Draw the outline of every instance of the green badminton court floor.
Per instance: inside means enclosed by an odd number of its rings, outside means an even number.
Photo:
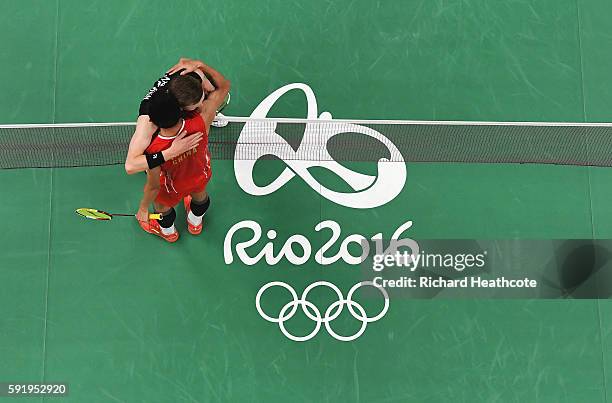
[[[359,278],[359,270],[344,263],[321,267],[312,258],[300,267],[289,263],[246,265],[237,258],[236,243],[250,237],[247,230],[232,239],[233,263],[225,264],[224,241],[231,226],[246,219],[257,222],[264,232],[275,229],[274,252],[278,253],[284,240],[297,233],[307,237],[315,251],[327,241],[327,233],[314,230],[318,223],[330,219],[341,225],[342,239],[351,234],[389,236],[401,224],[412,219],[412,238],[531,239],[612,238],[612,170],[603,168],[525,165],[407,163],[407,181],[398,198],[376,209],[351,209],[326,200],[297,176],[269,196],[250,196],[238,186],[232,161],[216,161],[209,190],[213,202],[201,237],[188,235],[180,208],[177,223],[182,238],[172,246],[142,232],[133,219],[88,222],[72,213],[76,207],[93,207],[119,212],[136,210],[144,181],[142,175],[127,176],[121,167],[0,170],[2,215],[0,237],[0,382],[66,381],[71,386],[67,401],[86,402],[605,402],[612,389],[612,306],[607,300],[393,300],[385,317],[369,325],[361,338],[343,344],[322,329],[313,340],[298,344],[285,338],[277,326],[262,319],[255,310],[255,295],[262,285],[277,280],[290,284],[299,292],[318,279],[336,283],[345,293]],[[609,21],[612,5],[604,0],[491,1],[487,0],[375,1],[185,1],[173,3],[134,1],[79,2],[70,0],[30,1],[4,3],[0,21],[2,40],[0,123],[108,122],[135,120],[139,100],[160,73],[182,56],[201,58],[231,79],[233,100],[227,114],[246,117],[270,92],[297,81],[310,85],[317,97],[320,112],[329,110],[335,118],[518,121],[610,121],[612,100],[612,28]],[[277,103],[276,116],[305,117],[305,96],[294,92]],[[259,162],[253,180],[263,185],[277,177],[285,166],[281,161]],[[346,192],[346,184],[320,168],[315,175],[323,185]],[[374,175],[377,167],[368,163],[351,163],[349,168]],[[337,329],[349,332],[354,323],[340,318]],[[267,237],[248,250],[251,256],[263,250]]]

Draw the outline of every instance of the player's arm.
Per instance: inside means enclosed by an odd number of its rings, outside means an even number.
[[[215,90],[216,89],[215,87],[208,78],[202,71],[202,70],[197,69],[193,72],[199,76],[202,84],[202,88],[205,93],[207,94]]]
[[[225,77],[219,72],[213,68],[203,62],[199,61],[200,65],[199,64],[199,69],[203,72],[205,76],[211,80],[213,85],[214,85],[217,91],[220,87],[225,81],[227,85],[227,91],[225,95],[229,92],[229,81],[225,79]]]
[[[131,139],[125,163],[125,169],[128,174],[132,174],[155,168],[159,166],[164,162],[173,158],[197,146],[202,134],[193,135],[186,138],[186,131],[180,133],[169,148],[158,153],[152,154],[145,154],[145,151],[151,142],[153,134],[157,128],[149,119],[148,115],[142,115],[138,117],[136,129]]]
[[[180,58],[177,64],[168,70],[167,74],[171,75],[179,72],[183,75],[193,72],[199,75],[202,80],[202,86],[206,93],[215,91],[215,85],[217,85],[216,77],[223,77],[218,72],[200,60],[185,58]]]
[[[125,163],[125,169],[128,174],[132,174],[144,171],[149,168],[147,162],[144,152],[151,142],[152,136],[156,129],[156,126],[149,120],[148,115],[142,115],[138,117],[136,127],[131,139],[128,150]]]
[[[208,129],[214,119],[218,109],[224,102],[226,97],[230,90],[231,84],[222,74],[211,68],[212,78],[216,86],[216,90],[210,93],[206,100],[202,103],[201,114]]]
[[[147,171],[147,180],[144,187],[143,193],[143,197],[140,203],[139,208],[137,215],[137,219],[140,221],[148,221],[149,213],[149,208],[150,204],[154,201],[158,194],[160,189],[160,172],[161,168],[158,167]]]

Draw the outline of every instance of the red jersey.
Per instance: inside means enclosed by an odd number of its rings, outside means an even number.
[[[184,119],[183,126],[176,135],[170,137],[159,134],[155,137],[145,151],[146,155],[162,151],[169,148],[178,134],[184,130],[187,132],[187,136],[200,132],[204,134],[197,147],[178,156],[168,161],[161,165],[161,184],[174,193],[173,189],[177,189],[180,194],[180,189],[189,189],[203,182],[208,182],[212,174],[210,165],[211,157],[208,147],[208,134],[205,123],[202,117],[198,114],[193,117]]]

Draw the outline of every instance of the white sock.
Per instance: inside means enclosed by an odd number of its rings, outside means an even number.
[[[161,230],[164,235],[169,235],[173,234],[176,230],[174,224],[171,227],[167,228],[161,227],[160,225]]]
[[[202,222],[203,216],[198,216],[194,215],[192,211],[190,210],[188,214],[188,220],[192,225],[197,226],[201,224]]]

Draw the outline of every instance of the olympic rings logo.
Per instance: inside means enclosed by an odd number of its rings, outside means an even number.
[[[257,293],[255,303],[257,310],[264,320],[278,324],[280,329],[285,336],[291,340],[299,342],[307,341],[315,337],[323,324],[329,334],[337,340],[346,342],[355,340],[364,333],[368,323],[374,322],[382,318],[387,312],[389,305],[389,297],[386,290],[370,281],[366,281],[355,284],[349,291],[346,300],[339,288],[327,281],[319,281],[311,284],[304,291],[299,299],[296,292],[290,285],[280,281],[274,281],[264,285]],[[362,305],[352,300],[353,293],[362,286],[371,286],[379,290],[384,298],[384,308],[375,316],[369,317]],[[261,306],[261,298],[265,291],[276,286],[284,288],[291,294],[292,300],[285,304],[281,309],[278,317],[271,317],[264,312]],[[342,312],[345,305],[352,316],[362,322],[360,329],[354,334],[350,336],[344,336],[337,333],[332,329],[330,322],[337,318]],[[305,336],[297,336],[290,333],[285,326],[285,322],[293,317],[300,306],[305,315],[316,323],[314,330]],[[318,286],[328,287],[336,293],[338,300],[330,305],[323,316],[317,306],[307,300],[308,293]]]

